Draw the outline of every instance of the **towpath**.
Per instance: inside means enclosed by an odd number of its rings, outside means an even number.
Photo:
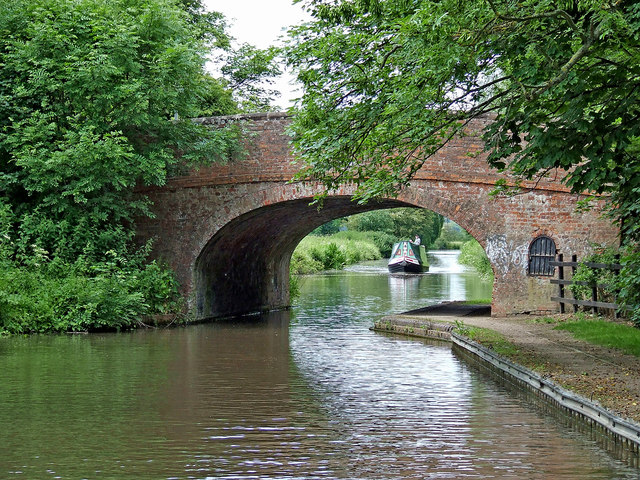
[[[640,424],[640,358],[622,353],[618,350],[597,346],[575,338],[568,332],[553,328],[565,318],[560,316],[546,317],[529,316],[491,317],[486,306],[471,306],[452,302],[385,318],[385,320],[407,325],[421,326],[428,321],[439,323],[456,324],[471,328],[480,327],[498,332],[510,343],[516,347],[517,352],[507,355],[509,359],[537,372],[558,384],[585,397],[598,402],[604,407],[622,417]]]

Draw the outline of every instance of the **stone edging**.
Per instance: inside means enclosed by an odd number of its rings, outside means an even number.
[[[522,386],[543,396],[549,401],[559,407],[577,416],[587,423],[598,426],[629,452],[637,456],[640,452],[640,425],[627,421],[587,399],[565,389],[536,373],[501,356],[464,336],[452,332],[451,340],[454,344],[490,364],[495,368],[507,374]]]
[[[451,341],[451,335],[454,325],[441,322],[436,322],[427,318],[420,321],[399,319],[398,316],[393,316],[389,317],[385,317],[378,321],[374,322],[372,330],[376,331],[394,333],[409,336],[424,338],[438,339],[447,341]]]
[[[449,341],[465,353],[477,359],[490,370],[522,388],[533,393],[558,409],[569,413],[581,422],[593,426],[613,442],[618,450],[623,450],[623,456],[632,456],[631,464],[638,466],[640,462],[640,425],[622,418],[605,409],[593,402],[564,388],[534,372],[501,356],[466,337],[453,332],[454,325],[427,318],[421,320],[400,318],[396,316],[388,316],[374,323],[372,330],[422,338],[431,338]]]

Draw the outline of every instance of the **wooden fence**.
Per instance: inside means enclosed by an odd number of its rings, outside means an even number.
[[[551,279],[551,283],[558,285],[558,297],[551,297],[551,300],[560,303],[560,312],[565,313],[565,304],[572,304],[575,313],[579,306],[590,307],[594,313],[598,314],[598,309],[610,309],[614,310],[616,318],[618,317],[619,304],[615,303],[599,301],[598,296],[598,289],[612,290],[609,285],[582,281],[574,281],[572,277],[576,270],[581,264],[594,269],[606,269],[618,274],[622,267],[619,263],[612,264],[587,262],[581,263],[577,261],[577,256],[573,255],[571,261],[564,261],[562,254],[557,254],[557,261],[551,261],[550,265],[554,267],[558,267],[558,279]],[[590,287],[591,291],[591,300],[582,300],[565,296],[565,286],[570,286],[577,285]],[[567,279],[565,276],[565,268],[571,268],[571,278]]]

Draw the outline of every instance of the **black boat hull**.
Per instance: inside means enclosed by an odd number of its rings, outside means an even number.
[[[429,270],[429,265],[426,254],[425,247],[421,245],[417,245],[410,241],[401,241],[393,245],[391,257],[388,263],[388,269],[390,273],[404,274],[402,273],[415,274],[423,273]]]
[[[423,273],[425,270],[422,265],[412,263],[404,261],[388,265],[388,269],[390,273]]]

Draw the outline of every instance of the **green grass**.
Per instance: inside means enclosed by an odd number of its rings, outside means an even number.
[[[491,305],[493,299],[489,298],[481,298],[477,299],[467,300],[463,301],[464,304],[472,305],[479,304],[487,305]]]
[[[618,349],[628,354],[640,357],[640,329],[624,324],[610,322],[602,319],[596,318],[591,319],[581,318],[577,320],[573,320],[561,323],[554,328],[571,332],[577,338],[598,345]]]
[[[463,321],[456,321],[454,331],[462,335],[466,336],[472,340],[477,342],[499,354],[508,357],[517,357],[519,350],[515,345],[506,340],[504,336],[496,331],[485,328],[465,325]]]
[[[297,275],[315,273],[326,270],[343,268],[345,266],[368,260],[374,260],[382,258],[380,251],[373,242],[366,236],[357,231],[345,236],[349,232],[341,233],[329,236],[306,236],[296,248],[291,258],[291,273]]]
[[[527,323],[536,324],[554,324],[558,322],[558,319],[557,319],[553,317],[537,317],[535,316],[527,320]]]

